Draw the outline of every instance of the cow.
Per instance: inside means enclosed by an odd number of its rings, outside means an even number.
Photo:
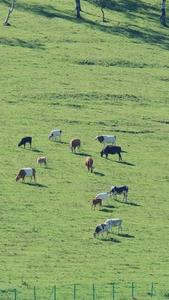
[[[101,136],[96,136],[95,139],[96,140],[100,141],[99,142],[104,144],[105,147],[105,143],[113,143],[111,144],[115,146],[116,144],[116,136],[112,135],[103,135]]]
[[[109,227],[108,224],[103,223],[105,224],[100,224],[96,226],[95,231],[93,233],[94,238],[95,237],[101,233],[102,237],[103,237],[103,232],[106,232],[106,236],[108,236]]]
[[[119,156],[119,161],[122,160],[122,157],[120,153],[121,153],[121,147],[117,146],[107,145],[107,147],[106,145],[100,153],[102,158],[103,154],[105,154],[107,159],[108,155],[109,154],[113,154],[111,155],[118,154]]]
[[[95,207],[94,208],[95,210],[96,205],[98,205],[102,206],[102,199],[100,198],[95,198],[93,199],[92,200],[92,204],[91,208]]]
[[[125,198],[125,201],[127,201],[128,193],[128,187],[126,186],[112,186],[110,192],[108,193],[111,198],[112,195],[114,199],[117,200],[117,194],[123,194],[123,197],[122,202]]]
[[[108,228],[112,230],[110,231],[113,231],[113,227],[118,227],[118,235],[119,233],[120,229],[122,234],[122,228],[121,223],[122,225],[122,220],[118,218],[113,218],[111,219],[107,219],[105,222],[106,225],[107,223]]]
[[[74,138],[76,139],[72,139],[70,142],[70,150],[73,154],[73,150],[75,153],[76,147],[80,150],[81,143],[80,139]]]
[[[105,204],[107,202],[109,205],[108,194],[106,193],[100,193],[96,195],[96,199],[97,198],[105,199]]]
[[[44,163],[46,167],[47,165],[47,158],[45,157],[40,157],[38,158],[37,159],[37,165],[40,164],[40,166],[43,162]]]
[[[90,171],[92,174],[93,170],[93,159],[90,157],[88,157],[85,161],[85,165],[87,166],[89,172]]]
[[[34,168],[22,168],[19,172],[17,176],[15,178],[16,182],[17,181],[20,179],[22,179],[22,183],[25,179],[25,177],[31,177],[30,179],[30,183],[32,181],[32,177],[35,177],[34,178],[34,182],[36,181],[35,174],[36,173]]]
[[[32,137],[24,137],[24,139],[23,137],[19,143],[18,142],[18,147],[21,147],[19,146],[24,145],[24,149],[25,148],[25,144],[28,143],[30,144],[30,149],[31,147],[32,141]]]
[[[61,141],[62,130],[58,129],[60,130],[53,130],[51,131],[49,136],[48,137],[49,140],[54,139],[55,139],[55,141],[57,136],[61,138],[60,139]]]

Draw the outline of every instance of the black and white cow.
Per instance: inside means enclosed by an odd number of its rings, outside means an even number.
[[[61,142],[61,140],[62,130],[58,129],[59,130],[52,130],[49,135],[48,138],[50,141],[52,139],[56,141],[56,139],[57,135],[60,139]]]
[[[105,223],[104,224],[100,224],[96,226],[94,233],[93,231],[93,235],[95,238],[97,234],[98,236],[101,232],[102,238],[103,236],[103,232],[106,232],[106,237],[108,235],[109,225]]]
[[[111,198],[112,195],[114,199],[117,200],[117,194],[123,194],[123,197],[122,202],[125,198],[125,201],[127,201],[128,193],[128,187],[126,186],[112,186],[110,192],[108,193]]]
[[[20,147],[22,145],[24,145],[24,149],[25,147],[26,142],[27,143],[31,144],[30,145],[31,148],[32,138],[33,137],[26,137],[22,138],[22,140],[18,143],[18,147]]]
[[[117,146],[107,145],[107,147],[106,145],[100,153],[102,158],[103,154],[105,154],[107,159],[108,155],[109,154],[113,154],[111,155],[118,154],[119,156],[119,161],[122,160],[121,153],[121,147]]]

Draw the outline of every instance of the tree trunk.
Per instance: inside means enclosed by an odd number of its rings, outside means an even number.
[[[80,20],[81,16],[80,13],[81,9],[80,0],[76,0],[76,4],[77,18],[79,18]]]
[[[163,26],[166,26],[165,17],[165,4],[166,0],[163,0],[161,4],[161,12],[160,21]]]
[[[17,0],[13,0],[12,2],[12,6],[8,13],[7,17],[4,23],[4,25],[7,25],[8,24],[8,20],[10,16],[10,15],[12,12],[14,8],[14,5]]]
[[[103,22],[105,22],[104,13],[103,8],[101,8],[102,13],[103,17]]]

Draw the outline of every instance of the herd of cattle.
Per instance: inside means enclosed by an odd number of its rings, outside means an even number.
[[[109,192],[105,193],[101,193],[97,194],[95,198],[92,200],[92,204],[91,208],[95,209],[96,205],[102,206],[102,202],[103,198],[108,205],[109,204],[108,195],[109,197],[113,196],[113,199],[117,200],[117,194],[123,194],[123,200],[127,201],[128,191],[128,186],[112,186]],[[100,151],[101,157],[105,154],[107,159],[108,154],[119,154],[119,161],[122,160],[121,153],[121,147],[116,146],[116,137],[112,135],[103,135],[101,136],[96,136],[95,139],[104,144],[104,148]],[[118,227],[118,235],[119,233],[120,229],[122,233],[122,226],[121,228],[122,220],[116,218],[107,220],[102,224],[98,224],[95,229],[93,236],[95,237],[101,233],[102,237],[105,231],[107,236],[110,229],[112,231],[112,227]],[[30,183],[33,177],[36,182],[36,178],[35,176],[36,172],[34,168],[22,168],[19,172],[15,179],[17,181],[21,178],[23,182],[26,177],[30,177]],[[81,145],[81,140],[76,138],[70,141],[70,152],[76,152],[76,148],[80,149]],[[61,141],[62,130],[52,130],[48,137],[49,141],[50,139],[56,140],[56,137],[59,137],[60,141]],[[93,171],[93,161],[92,157],[86,157],[85,164],[88,170],[92,173]],[[32,142],[32,137],[25,137],[19,142],[18,147],[23,145],[25,149],[26,143],[29,143],[31,148]],[[37,157],[37,165],[44,163],[47,167],[47,160],[45,156],[43,157]],[[106,143],[112,143],[112,145],[105,145]]]

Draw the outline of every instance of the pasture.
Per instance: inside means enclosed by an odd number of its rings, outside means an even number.
[[[0,97],[1,125],[0,146],[1,166],[0,197],[1,201],[0,220],[1,259],[0,270],[0,290],[18,288],[22,293],[22,299],[28,300],[26,288],[35,286],[42,288],[55,285],[94,284],[102,286],[114,282],[125,284],[133,281],[142,283],[143,288],[152,282],[156,283],[163,292],[168,288],[168,253],[169,243],[168,239],[169,223],[168,205],[169,183],[169,158],[168,154],[169,142],[168,96],[169,92],[169,71],[168,67],[169,29],[161,26],[158,17],[160,13],[160,1],[137,1],[137,5],[131,7],[132,1],[121,1],[114,10],[104,10],[107,22],[103,23],[100,9],[86,1],[82,2],[82,20],[77,20],[74,1],[57,1],[18,0],[9,20],[10,26],[3,26],[11,1],[2,0],[0,4],[0,66],[1,70],[0,83]],[[117,200],[109,199],[110,205],[104,205],[91,210],[91,200],[99,193],[109,192],[111,185],[127,185],[129,189],[127,203],[121,201],[122,197],[118,195]],[[119,162],[117,154],[101,158],[102,144],[94,140],[95,135],[112,134],[117,136],[116,145],[122,148],[122,161]],[[103,223],[107,218],[121,218],[123,231],[117,236],[117,228],[107,236],[94,238],[93,233],[97,224]],[[26,177],[25,183],[15,181],[15,177],[22,167],[36,168],[37,181],[30,184]],[[74,138],[81,138],[81,150],[75,154],[70,152],[70,140]],[[62,129],[61,142],[48,140],[48,136],[52,129]],[[27,143],[25,149],[17,145],[24,136],[32,136],[32,149]],[[94,163],[93,173],[89,173],[85,165],[85,158],[92,156]],[[39,156],[47,156],[48,167],[35,165]],[[70,299],[65,292],[61,299]]]

